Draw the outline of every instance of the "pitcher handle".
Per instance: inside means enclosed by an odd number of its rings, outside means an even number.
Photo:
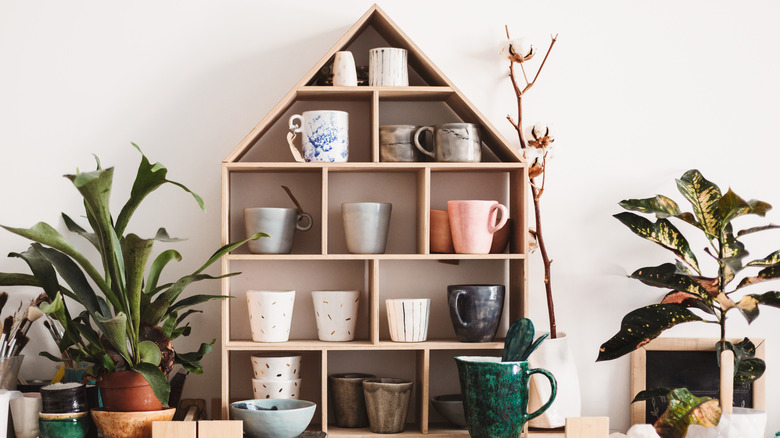
[[[540,415],[550,407],[554,401],[556,397],[557,393],[557,383],[555,378],[549,371],[539,368],[534,369],[530,369],[526,372],[529,379],[532,374],[543,374],[550,381],[551,387],[551,394],[549,400],[542,406],[534,412],[527,415],[526,421],[533,419]]]

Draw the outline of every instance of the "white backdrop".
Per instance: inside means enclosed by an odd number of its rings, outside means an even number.
[[[584,415],[610,415],[612,429],[624,431],[628,427],[629,359],[594,364],[599,345],[617,331],[622,316],[630,309],[656,301],[664,292],[625,278],[627,272],[667,260],[665,252],[635,237],[612,217],[620,199],[666,193],[681,201],[672,180],[694,166],[725,189],[730,185],[740,194],[780,205],[776,174],[780,60],[776,55],[780,4],[769,0],[737,4],[725,1],[495,1],[487,2],[394,0],[380,5],[431,59],[509,139],[516,139],[504,116],[516,107],[498,50],[507,23],[513,36],[530,35],[543,52],[552,32],[561,35],[537,84],[525,99],[526,121],[549,120],[557,127],[556,156],[550,165],[543,205],[547,243],[552,256],[559,328],[571,334],[581,373]],[[172,179],[184,182],[206,199],[208,214],[201,213],[189,196],[171,187],[154,195],[129,228],[146,235],[162,223],[173,235],[191,238],[177,247],[186,258],[175,269],[179,275],[193,270],[220,244],[220,161],[373,3],[368,0],[316,2],[186,0],[133,2],[10,0],[0,4],[0,223],[26,227],[41,219],[60,227],[59,211],[78,214],[80,198],[62,174],[93,167],[92,152],[107,166],[117,165],[116,187],[128,187],[139,159],[130,142],[137,142],[152,160],[168,165]],[[780,429],[780,403],[772,396],[780,390],[780,337],[776,328],[780,310],[768,309],[750,328],[734,314],[729,327],[730,335],[767,337],[769,434]],[[205,359],[206,374],[191,377],[184,397],[212,398],[219,395],[219,354]],[[203,315],[195,315],[193,341],[220,335],[219,304],[211,303]],[[546,324],[538,260],[535,254],[531,293],[537,327]],[[780,232],[748,241],[759,257],[780,246]],[[39,358],[28,362],[22,373],[30,378],[51,376],[53,364]],[[25,249],[25,240],[0,232],[0,254]],[[716,337],[713,326],[694,326],[672,330],[673,335]],[[0,271],[25,269],[17,260],[0,258]],[[213,292],[219,284],[195,286],[190,292]],[[115,193],[116,210],[128,188]],[[39,342],[27,348],[30,356],[42,347]]]

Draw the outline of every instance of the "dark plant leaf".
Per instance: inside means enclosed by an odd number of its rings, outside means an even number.
[[[654,389],[640,391],[634,398],[631,403],[650,400],[659,397],[666,397],[674,388],[659,387]]]
[[[691,204],[696,218],[702,229],[707,235],[710,240],[717,238],[720,230],[721,219],[718,213],[718,203],[721,198],[721,192],[718,186],[704,178],[698,170],[693,169],[686,172],[680,179],[676,180],[678,189]]]
[[[714,306],[713,308],[711,299],[708,304],[703,301],[696,295],[687,292],[671,291],[663,298],[660,304],[680,304],[686,307],[694,307],[702,310],[707,313],[715,315]]]
[[[152,291],[157,287],[160,275],[165,266],[171,261],[175,260],[178,262],[182,260],[181,254],[177,251],[170,249],[164,251],[157,256],[150,267],[147,282],[145,288],[145,293],[152,296]]]
[[[768,267],[780,264],[780,250],[779,250],[772,253],[761,259],[754,260],[746,264],[746,266]]]
[[[212,351],[212,346],[216,339],[212,339],[210,343],[201,343],[198,351],[190,353],[184,353],[182,354],[176,353],[175,358],[176,363],[181,364],[186,369],[194,374],[202,374],[203,370],[200,362],[204,356]]]
[[[142,374],[150,384],[155,395],[163,405],[167,405],[170,394],[170,385],[164,373],[156,366],[145,362],[141,362],[132,367],[133,370]]]
[[[38,279],[32,275],[28,274],[14,273],[10,273],[0,272],[0,286],[23,286],[42,287],[42,286]]]
[[[652,198],[636,199],[623,200],[618,204],[623,208],[628,210],[637,211],[643,213],[653,213],[659,219],[677,215],[681,213],[677,204],[671,199],[662,195],[658,195]]]
[[[22,259],[26,262],[35,278],[37,280],[49,299],[53,300],[61,289],[58,280],[55,269],[52,265],[34,246],[30,246],[25,252],[19,254],[15,253],[8,254],[12,257],[18,257]],[[74,298],[71,293],[70,298]]]
[[[700,398],[693,395],[685,388],[679,388],[671,391],[667,396],[668,408],[654,425],[657,433],[664,438],[684,438],[689,425],[694,424],[705,426],[717,426],[720,420],[721,412],[718,400],[711,399],[707,397]]]
[[[527,359],[526,352],[533,343],[535,334],[534,324],[529,318],[521,318],[512,323],[506,335],[502,358],[502,362],[509,362],[522,361]]]
[[[228,244],[223,246],[216,251],[198,270],[193,273],[193,275],[200,273],[223,256],[236,249],[243,245],[245,243],[251,240],[256,240],[262,237],[270,237],[268,234],[259,232],[246,239]]]
[[[178,280],[163,293],[156,298],[154,302],[166,300],[169,302],[174,302],[180,295],[187,286],[194,282],[205,280],[214,280],[238,275],[240,273],[231,273],[217,276],[213,276],[205,274],[191,274],[183,277]]]
[[[186,308],[213,300],[221,299],[225,299],[236,298],[232,296],[212,295],[203,295],[194,295],[183,299],[175,303],[171,306],[169,311],[175,311],[177,312]]]
[[[533,352],[540,347],[543,341],[548,338],[549,334],[550,333],[543,333],[542,335],[537,338],[534,342],[528,349],[525,355],[526,357],[530,357]]]
[[[780,278],[780,265],[773,265],[760,270],[756,276],[743,278],[735,290],[751,285],[763,282]]]
[[[629,313],[622,319],[620,331],[601,346],[597,361],[612,360],[629,353],[649,342],[665,330],[671,327],[682,323],[694,321],[703,321],[700,317],[692,313],[686,306],[679,304],[657,304],[637,309]]]
[[[759,308],[758,304],[763,304],[773,307],[780,308],[780,292],[771,291],[763,294],[752,294],[743,296],[736,306],[741,312],[748,322],[751,323],[759,316]]]
[[[617,219],[627,226],[637,235],[660,245],[665,248],[669,249],[694,269],[696,273],[700,273],[697,260],[687,241],[677,228],[666,219],[659,219],[654,223],[638,215],[628,212],[625,212],[614,215]]]
[[[128,337],[127,316],[122,312],[120,312],[112,318],[104,318],[99,316],[95,319],[99,326],[103,328],[103,333],[112,345],[122,356],[128,364],[133,364],[134,362],[131,358],[127,348]]]
[[[126,272],[126,289],[127,298],[130,308],[128,313],[134,332],[138,332],[140,326],[141,314],[141,302],[145,268],[153,247],[154,239],[142,239],[136,235],[131,233],[125,237],[123,246],[124,260],[124,264]]]
[[[723,227],[737,217],[749,214],[754,214],[763,217],[773,207],[764,201],[755,200],[745,201],[729,189],[718,202],[718,207],[719,215],[722,221],[721,227]]]
[[[672,289],[683,292],[687,292],[700,298],[704,303],[712,303],[712,297],[718,294],[717,288],[713,289],[704,288],[704,284],[712,284],[710,283],[697,281],[686,275],[677,273],[676,265],[670,263],[666,263],[655,267],[649,267],[641,268],[633,273],[628,277],[640,280],[645,284],[652,286]],[[715,280],[713,279],[704,279],[707,280]]]
[[[66,226],[68,230],[74,233],[78,234],[83,237],[88,241],[99,251],[100,249],[99,239],[97,235],[93,232],[89,232],[83,228],[79,225],[66,214],[62,213],[61,215]]]
[[[733,234],[733,228],[731,224],[726,224],[723,230],[722,239],[723,250],[722,259],[726,269],[725,276],[726,276],[724,285],[730,283],[738,272],[742,270],[743,266],[743,259],[749,255],[744,246]]]
[[[761,358],[747,358],[741,360],[738,367],[735,370],[734,383],[735,387],[752,383],[763,375],[766,369],[766,364]]]
[[[738,237],[749,234],[771,229],[775,229],[780,228],[780,225],[769,224],[768,225],[749,228],[744,230],[739,231],[737,234]]]

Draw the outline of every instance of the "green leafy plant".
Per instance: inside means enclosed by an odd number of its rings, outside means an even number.
[[[533,322],[527,318],[521,318],[512,323],[506,335],[504,349],[502,355],[502,362],[515,361],[526,361],[528,358],[541,344],[549,335],[549,333],[545,333],[534,340],[535,332],[535,328]]]
[[[58,231],[47,223],[40,222],[29,228],[2,227],[34,242],[26,251],[8,255],[24,259],[32,273],[0,273],[0,286],[35,286],[43,289],[50,302],[41,304],[40,309],[54,318],[62,325],[64,333],[58,345],[63,358],[44,353],[50,359],[60,361],[68,360],[92,363],[87,373],[96,377],[105,372],[132,370],[142,374],[150,384],[159,400],[166,405],[171,389],[166,376],[177,362],[191,373],[202,374],[201,358],[209,352],[214,341],[202,343],[197,351],[190,353],[179,353],[174,350],[171,340],[191,334],[191,328],[185,319],[198,311],[190,307],[212,300],[230,297],[217,295],[196,295],[180,298],[186,287],[195,282],[229,277],[238,273],[214,276],[202,272],[212,264],[247,241],[267,235],[259,233],[248,239],[222,246],[197,270],[173,282],[161,283],[162,270],[172,261],[181,261],[182,255],[173,249],[163,251],[149,264],[154,241],[177,242],[161,227],[153,238],[143,238],[125,231],[134,213],[145,198],[164,184],[172,184],[191,194],[201,209],[205,211],[203,200],[182,184],[167,179],[167,168],[159,163],[152,164],[135,144],[142,157],[129,197],[115,220],[110,213],[109,205],[113,176],[113,168],[102,169],[98,159],[96,171],[65,175],[82,195],[89,232],[63,212],[62,218],[68,230],[85,238],[97,251],[102,266],[97,267]],[[85,310],[74,316],[69,309],[65,297],[83,306]]]
[[[756,200],[746,201],[729,189],[724,195],[718,186],[704,178],[698,170],[689,170],[676,181],[678,189],[691,205],[692,212],[683,212],[673,200],[660,194],[652,198],[624,200],[620,204],[624,209],[656,216],[654,222],[640,215],[627,211],[614,215],[634,233],[671,251],[675,256],[676,262],[638,269],[629,276],[648,285],[672,290],[659,303],[633,310],[623,318],[619,332],[601,346],[597,361],[610,360],[622,356],[649,342],[670,327],[687,322],[703,322],[719,325],[720,339],[717,345],[718,352],[728,348],[735,352],[735,383],[742,384],[751,382],[761,376],[765,369],[764,361],[754,357],[755,347],[748,341],[733,345],[726,340],[727,312],[737,309],[750,323],[759,316],[759,305],[780,307],[780,292],[770,291],[759,294],[743,294],[742,289],[748,286],[780,278],[780,251],[775,251],[767,256],[744,263],[744,259],[749,255],[740,237],[779,227],[770,224],[735,231],[733,224],[734,219],[747,215],[763,216],[772,208],[768,203]],[[716,262],[717,269],[713,275],[706,276],[700,267],[698,259],[682,232],[672,223],[671,218],[686,224],[703,233],[710,245],[703,251]],[[733,282],[746,268],[759,269],[755,275],[743,275],[739,282]],[[691,309],[700,309],[700,314],[695,313]]]
[[[709,397],[696,397],[686,388],[671,389],[661,388],[656,390],[642,391],[635,397],[634,402],[651,399],[658,396],[665,396],[667,401],[667,408],[654,425],[657,433],[663,438],[684,438],[690,425],[694,424],[708,427],[717,426],[721,416],[721,409],[718,401]]]

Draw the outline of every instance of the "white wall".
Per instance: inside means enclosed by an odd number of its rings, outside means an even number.
[[[770,0],[741,3],[722,1],[495,1],[490,2],[393,0],[379,4],[508,138],[515,139],[504,115],[514,112],[514,102],[498,50],[507,23],[514,36],[531,35],[544,50],[551,32],[561,35],[541,77],[525,101],[526,121],[551,120],[557,127],[556,156],[550,167],[543,204],[548,246],[553,258],[559,326],[571,334],[582,377],[584,415],[610,415],[613,430],[628,428],[628,359],[594,364],[599,345],[617,331],[621,317],[630,309],[653,302],[664,292],[624,278],[633,269],[667,260],[664,252],[637,238],[611,217],[620,199],[666,193],[679,200],[672,179],[697,166],[707,177],[744,195],[780,204],[776,181],[778,107],[780,62],[776,56],[779,4]],[[153,196],[130,228],[146,234],[163,223],[173,235],[191,238],[178,247],[185,256],[178,273],[190,272],[219,245],[220,162],[266,113],[373,3],[369,0],[326,2],[242,1],[217,2],[205,0],[116,2],[31,0],[0,2],[0,223],[25,227],[41,219],[59,225],[59,211],[78,212],[78,196],[61,174],[93,167],[92,152],[106,165],[117,165],[116,186],[125,188],[132,179],[139,155],[128,144],[136,141],[152,159],[168,165],[171,177],[184,182],[204,197],[210,211],[203,215],[187,195],[171,187]],[[780,310],[769,309],[750,327],[732,317],[731,335],[767,337],[769,433],[780,430],[780,404],[773,396],[780,388],[780,337],[775,327]],[[191,377],[185,396],[210,398],[219,394],[219,354],[213,354],[205,360],[207,374]],[[211,304],[204,315],[194,317],[194,339],[219,336],[219,305]],[[531,292],[537,326],[546,325],[539,271],[534,271]],[[778,247],[779,234],[751,240],[759,257]],[[0,254],[26,248],[23,240],[2,232]],[[672,331],[672,335],[718,336],[712,327],[693,327]],[[46,376],[52,364],[39,360],[37,367],[25,367],[27,377]],[[18,261],[1,258],[0,271],[25,269]],[[216,285],[194,287],[192,292],[214,292]],[[127,193],[115,194],[117,204]]]

